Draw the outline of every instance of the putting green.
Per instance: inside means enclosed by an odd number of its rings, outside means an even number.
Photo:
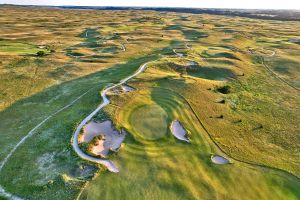
[[[158,139],[165,136],[167,132],[167,126],[168,128],[167,120],[168,116],[167,114],[160,106],[156,105],[144,105],[135,109],[130,116],[129,122],[136,132],[137,133],[144,139],[149,140],[153,140]]]
[[[35,46],[30,44],[22,43],[12,42],[0,41],[0,53],[13,54],[13,55],[26,54],[35,54],[39,51],[47,51],[42,49],[41,49]]]

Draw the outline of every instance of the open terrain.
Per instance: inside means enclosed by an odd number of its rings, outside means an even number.
[[[300,23],[296,21],[267,20],[223,15],[183,13],[146,10],[105,10],[29,7],[0,5],[0,14],[0,199],[121,199],[295,199],[300,199],[300,96]],[[110,128],[95,130],[93,137],[85,141],[77,141],[86,134],[86,123],[100,124],[111,120]],[[178,121],[183,135],[173,134],[172,124]],[[96,153],[95,149],[105,150],[105,155]]]

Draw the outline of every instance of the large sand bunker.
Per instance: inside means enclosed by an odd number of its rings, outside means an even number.
[[[95,140],[94,144],[91,149],[90,149],[93,154],[103,156],[101,157],[106,157],[110,150],[113,151],[118,151],[126,135],[126,132],[122,130],[121,132],[120,132],[114,128],[112,121],[108,120],[107,121],[101,122],[96,122],[92,121],[85,125],[83,133],[79,139],[79,143],[84,143],[82,142],[88,143],[92,141],[93,139]]]
[[[177,139],[182,140],[187,142],[191,142],[190,141],[186,136],[187,132],[178,120],[174,120],[171,124],[170,128],[172,133]]]

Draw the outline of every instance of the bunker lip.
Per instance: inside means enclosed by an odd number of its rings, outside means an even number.
[[[230,164],[230,161],[222,156],[218,155],[211,155],[211,161],[215,164],[222,165],[226,164]]]
[[[177,139],[190,143],[190,141],[186,136],[187,132],[178,120],[173,120],[170,126],[171,131],[172,133]]]

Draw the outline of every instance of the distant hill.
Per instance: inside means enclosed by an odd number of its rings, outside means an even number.
[[[300,10],[267,10],[253,9],[249,10],[245,9],[223,9],[189,8],[174,8],[152,7],[106,7],[80,6],[58,6],[62,8],[81,9],[88,9],[111,10],[129,10],[127,9],[136,10],[152,10],[156,11],[177,12],[187,13],[200,14],[208,14],[221,15],[236,16],[252,18],[271,20],[295,21],[300,21]]]
[[[300,21],[300,10],[288,10],[254,9],[226,9],[204,8],[191,8],[169,7],[122,7],[100,6],[74,6],[70,5],[62,6],[49,6],[46,5],[42,6],[33,6],[36,7],[50,7],[70,9],[86,9],[109,10],[150,10],[164,12],[178,12],[182,13],[205,14],[223,15],[232,16],[237,16],[251,18],[270,20],[294,21]],[[0,6],[18,6],[20,5],[1,4]]]

